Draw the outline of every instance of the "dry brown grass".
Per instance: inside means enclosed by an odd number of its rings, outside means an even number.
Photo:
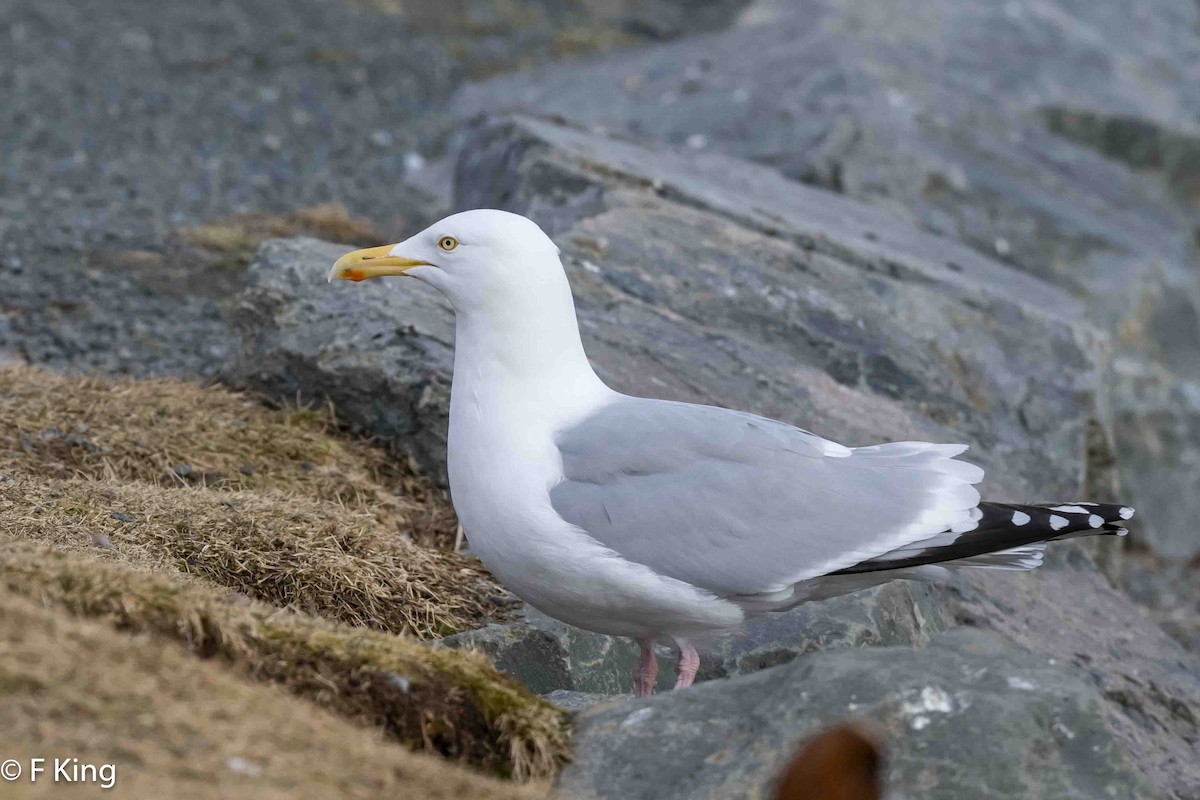
[[[252,212],[221,217],[195,226],[172,231],[161,244],[149,249],[123,249],[101,246],[87,250],[83,258],[90,269],[121,274],[144,283],[160,296],[180,298],[202,296],[226,300],[244,288],[245,268],[252,262],[261,243],[271,237],[310,236],[360,246],[382,244],[387,240],[371,222],[349,216],[344,209],[334,205],[322,205],[291,212],[277,213]],[[394,230],[420,229],[427,221],[422,215],[398,214]],[[423,208],[419,200],[413,202]]]
[[[0,532],[66,547],[89,548],[100,542],[108,559],[192,573],[272,604],[291,606],[338,621],[424,637],[445,635],[477,625],[497,610],[498,587],[474,560],[414,543],[446,544],[453,538],[454,515],[435,487],[420,475],[395,468],[384,451],[337,435],[328,414],[272,410],[237,392],[170,380],[132,381],[65,377],[29,367],[0,368]]]
[[[550,776],[567,756],[568,735],[565,717],[561,711],[500,674],[478,653],[432,649],[402,637],[338,625],[308,615],[285,611],[188,580],[5,538],[0,540],[0,587],[41,603],[80,615],[103,619],[123,631],[163,637],[181,643],[198,656],[220,660],[252,676],[282,684],[296,694],[351,719],[375,726],[408,746],[436,752],[500,774],[526,779]]]
[[[365,246],[384,244],[388,242],[371,222],[351,217],[344,208],[333,204],[324,204],[288,213],[251,212],[219,218],[199,226],[180,230],[177,235],[182,242],[208,252],[209,258],[215,265],[242,269],[251,262],[259,244],[266,239],[306,235],[330,241]]]
[[[529,800],[547,795],[544,788],[523,787],[486,778],[443,760],[410,752],[274,686],[248,682],[219,662],[197,660],[177,645],[152,643],[143,635],[119,632],[104,624],[72,618],[0,590],[0,642],[5,643],[0,668],[0,753],[26,763],[33,756],[69,755],[88,763],[118,765],[115,797],[249,800],[351,798],[427,798],[431,800]],[[73,795],[69,787],[43,780],[33,784],[24,779],[4,785],[4,797],[35,798]]]
[[[0,533],[96,555],[101,558],[161,570],[175,570],[200,577],[276,606],[289,606],[333,620],[424,638],[446,635],[480,625],[486,616],[497,613],[499,588],[473,559],[410,544],[384,531],[373,516],[324,502],[263,492],[162,488],[149,484],[18,476],[0,477]]]
[[[372,726],[398,742],[522,780],[551,776],[567,755],[568,735],[562,712],[501,675],[479,654],[427,648],[408,636],[432,637],[474,627],[499,610],[496,585],[474,560],[415,543],[448,540],[454,515],[431,483],[408,469],[396,469],[382,450],[340,435],[330,414],[269,409],[240,393],[168,380],[128,381],[65,377],[18,365],[0,369],[0,588],[68,613],[100,619],[137,639],[147,654],[182,644],[196,656],[235,668],[245,678],[269,681],[348,720]],[[408,779],[398,772],[390,784],[371,768],[343,764],[320,774],[345,784],[350,796],[369,796],[368,786],[396,787]],[[135,754],[153,746],[135,733],[114,737],[115,746]],[[248,708],[228,723],[255,731]],[[11,643],[0,634],[0,685]],[[195,734],[202,739],[217,736],[202,719]],[[24,713],[27,726],[41,700],[33,698]],[[470,779],[451,776],[452,786],[471,787]],[[279,787],[268,780],[265,797]]]
[[[304,410],[274,410],[239,392],[166,379],[136,381],[99,378],[68,378],[33,367],[0,368],[0,470],[47,477],[84,477],[114,481],[136,481],[163,486],[269,491],[291,496],[320,499],[372,514],[385,526],[416,542],[445,545],[453,539],[455,524],[452,510],[432,482],[399,465],[380,448],[334,435],[335,421],[331,414]]]

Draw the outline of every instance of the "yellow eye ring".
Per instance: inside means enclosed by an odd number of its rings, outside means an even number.
[[[458,240],[451,236],[442,236],[438,242],[438,247],[445,252],[453,251],[459,244]]]

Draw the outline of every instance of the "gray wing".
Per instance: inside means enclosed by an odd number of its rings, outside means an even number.
[[[777,421],[727,409],[623,396],[558,434],[564,477],[550,491],[551,504],[561,516],[625,558],[723,596],[752,595],[784,590],[796,582],[835,571],[949,530],[970,530],[979,495],[972,485],[982,479],[982,469],[954,459],[966,446],[905,442],[850,449]]]

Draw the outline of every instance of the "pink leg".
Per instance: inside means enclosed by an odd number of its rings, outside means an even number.
[[[637,639],[641,654],[633,674],[634,682],[634,694],[638,697],[651,696],[657,679],[658,666],[652,640]]]
[[[691,687],[694,680],[700,664],[700,658],[694,646],[685,642],[679,642],[679,657],[677,674],[676,689]]]

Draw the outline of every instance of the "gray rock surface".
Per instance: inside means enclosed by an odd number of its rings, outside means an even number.
[[[527,213],[546,226],[563,249],[589,354],[609,383],[628,391],[743,407],[804,424],[849,443],[908,437],[971,441],[973,457],[990,468],[985,494],[1026,499],[1074,496],[1085,482],[1103,420],[1092,397],[1103,367],[1090,354],[1104,343],[1050,286],[968,251],[956,269],[928,257],[957,250],[883,215],[818,190],[773,185],[777,174],[718,156],[676,156],[534,120],[500,119],[478,125],[459,161],[459,202],[483,202]],[[973,572],[929,595],[941,621],[992,629],[1037,658],[1076,666],[1101,700],[1106,728],[1135,769],[1164,797],[1200,796],[1200,666],[1099,573],[1082,548],[1063,544],[1047,566],[1031,574]],[[294,358],[304,365],[307,390],[334,396],[359,382],[384,406],[407,409],[401,425],[380,417],[369,403],[348,403],[342,416],[375,433],[416,435],[417,457],[434,466],[442,447],[449,327],[448,311],[413,282],[326,287],[323,276],[340,249],[310,242],[276,242],[263,250],[235,316],[247,342],[237,369],[252,383],[292,397],[287,376]],[[536,688],[599,694],[626,691],[633,647],[544,621],[496,627],[466,636]],[[815,647],[920,642],[901,625],[894,640],[871,605],[895,587],[801,610],[793,621],[771,617],[709,657],[709,678],[742,674]],[[830,224],[828,236],[806,221],[844,207],[843,218],[870,222],[868,230]],[[746,187],[758,183],[780,209],[750,203]],[[897,604],[899,618],[926,607],[924,600]],[[994,731],[997,749],[1010,748],[1006,729]],[[1129,775],[1122,792],[1139,782]],[[782,633],[780,649],[768,643]]]
[[[743,0],[526,0],[241,2],[14,0],[0,5],[0,142],[0,359],[91,371],[226,376],[288,400],[334,398],[347,420],[441,470],[452,327],[444,304],[417,284],[327,287],[323,273],[343,248],[311,241],[270,242],[248,274],[197,267],[171,245],[175,230],[238,211],[282,211],[332,201],[400,236],[451,203],[500,205],[531,214],[557,237],[578,293],[589,351],[608,381],[628,391],[734,405],[806,424],[850,443],[905,437],[967,440],[989,472],[988,495],[1021,499],[1111,494],[1118,469],[1163,552],[1194,550],[1200,443],[1200,257],[1195,244],[1200,105],[1200,10],[1189,0],[1143,4],[1104,0],[922,0],[756,0],[733,31],[567,65],[559,57],[724,27]],[[1200,797],[1200,665],[1154,623],[1193,650],[1198,646],[1195,570],[1150,559],[1115,559],[1111,568],[1150,611],[1150,621],[1072,545],[1034,575],[974,573],[941,588],[899,584],[760,620],[706,652],[703,687],[648,702],[683,721],[662,746],[695,768],[699,790],[744,778],[759,788],[799,733],[876,698],[865,712],[895,732],[893,777],[906,796]],[[530,616],[465,636],[555,701],[577,711],[626,689],[633,646]],[[582,757],[567,775],[576,785],[661,795],[669,760],[645,761],[664,737],[651,715],[641,751],[605,772]],[[596,708],[581,725],[586,752],[604,764],[631,735]],[[781,675],[804,675],[787,724],[765,698]],[[973,701],[915,723],[930,707],[921,675]],[[465,89],[447,115],[440,102],[465,80],[553,60],[553,66]],[[954,623],[988,629],[1008,644],[953,633],[921,650],[929,634]],[[498,108],[559,115],[568,125],[495,117]],[[1016,671],[1016,685],[986,677],[994,662]],[[1112,358],[1091,326],[1114,333]],[[494,119],[468,127],[458,122],[483,110]],[[735,750],[762,728],[761,749]],[[719,698],[701,714],[688,698]],[[458,186],[445,185],[457,157]]]
[[[1141,510],[1138,524],[1164,554],[1187,555],[1200,551],[1200,497],[1190,490],[1200,479],[1200,348],[1200,256],[1195,245],[1200,98],[1200,13],[1192,0],[1165,0],[1148,13],[1143,5],[1123,2],[940,0],[918,3],[879,3],[868,0],[781,0],[755,3],[735,30],[464,87],[453,104],[463,120],[481,112],[517,110],[558,117],[577,125],[687,150],[724,152],[758,161],[792,177],[836,190],[1054,282],[1085,300],[1090,316],[1117,336],[1106,400],[1113,408],[1122,483]]]
[[[251,387],[275,397],[334,403],[340,419],[360,431],[389,440],[413,454],[421,456],[436,473],[444,472],[450,377],[453,363],[453,314],[438,293],[414,280],[398,283],[378,281],[367,291],[345,282],[326,283],[329,266],[348,248],[306,238],[265,242],[246,276],[246,286],[230,312],[231,323],[241,337],[241,349],[222,374],[230,382]]]
[[[891,796],[952,800],[971,797],[1070,800],[1154,798],[1155,788],[1136,777],[1137,770],[1107,729],[1105,703],[1081,671],[1026,653],[993,634],[959,629],[937,637],[926,650],[887,648],[816,653],[742,679],[707,684],[637,702],[623,701],[590,707],[576,718],[575,758],[559,779],[559,788],[570,797],[672,800],[765,798],[772,779],[801,741],[822,724],[858,717],[883,734],[889,753],[887,776]]]
[[[1133,765],[1157,788],[1157,796],[1186,800],[1200,796],[1200,714],[1200,665],[1104,576],[1079,549],[1056,547],[1054,562],[1025,575],[979,571],[963,572],[967,588],[953,587],[948,613],[962,624],[986,628],[1004,635],[1009,641],[1041,657],[1077,667],[1099,691],[1105,702],[1107,724]]]
[[[1096,418],[1097,350],[1104,345],[1079,315],[1079,306],[1065,293],[946,240],[930,236],[864,205],[782,179],[772,171],[721,156],[676,154],[641,147],[525,117],[484,122],[470,136],[458,163],[455,203],[460,207],[497,206],[525,214],[545,223],[563,249],[589,353],[609,383],[625,391],[740,407],[798,424],[849,444],[864,444],[878,437],[930,437],[970,442],[990,469],[992,495],[1015,494],[1035,485],[1041,493],[1072,496],[1078,493],[1087,425]]]
[[[719,156],[677,157],[534,120],[516,119],[481,125],[458,164],[457,204],[505,207],[542,221],[563,249],[589,354],[603,377],[622,391],[729,405],[804,425],[848,444],[907,438],[970,442],[989,471],[991,495],[1027,497],[1029,487],[1064,498],[1077,494],[1084,477],[1085,436],[1100,414],[1094,402],[1100,337],[1078,317],[1078,304],[1054,288],[954,244],[931,237],[870,208],[783,180],[770,170]],[[276,396],[293,397],[301,386],[334,399],[344,420],[413,448],[423,463],[439,472],[444,458],[445,392],[449,384],[449,312],[412,281],[398,289],[369,284],[327,290],[324,279],[333,250],[297,246],[282,259],[275,244],[253,266],[235,318],[245,344],[229,375]],[[422,357],[389,356],[394,345]],[[378,419],[393,406],[398,419]]]
[[[242,0],[231,4],[182,0],[6,0],[0,7],[0,138],[4,148],[0,196],[0,350],[13,349],[34,363],[109,373],[211,375],[237,344],[221,318],[220,303],[238,274],[200,275],[168,247],[171,231],[237,212],[282,211],[333,202],[390,230],[437,212],[405,186],[435,145],[441,101],[465,80],[624,43],[668,38],[726,25],[743,0],[698,3],[694,0],[456,0],[438,3],[408,3],[395,0]],[[166,262],[152,270],[132,270],[128,262],[149,257]],[[164,280],[163,272],[184,273],[186,280]]]
[[[580,711],[610,700],[612,696],[579,692],[574,692],[567,690],[556,690],[545,695],[545,699],[568,711]]]
[[[1118,580],[1134,600],[1146,610],[1149,616],[1188,651],[1200,657],[1200,563],[1195,561],[1184,563],[1168,561],[1147,552],[1133,554],[1120,560]]]
[[[787,662],[803,654],[819,650],[898,645],[920,645],[950,625],[941,589],[927,584],[899,581],[856,594],[801,606],[790,611],[751,619],[740,631],[701,647],[700,681],[746,674]],[[562,691],[604,696],[632,693],[632,671],[639,653],[632,641],[600,635],[571,627],[526,606],[518,619],[447,637],[441,642],[448,647],[471,647],[487,654],[497,667],[542,695]],[[658,691],[670,690],[675,680],[675,652],[660,646]]]

